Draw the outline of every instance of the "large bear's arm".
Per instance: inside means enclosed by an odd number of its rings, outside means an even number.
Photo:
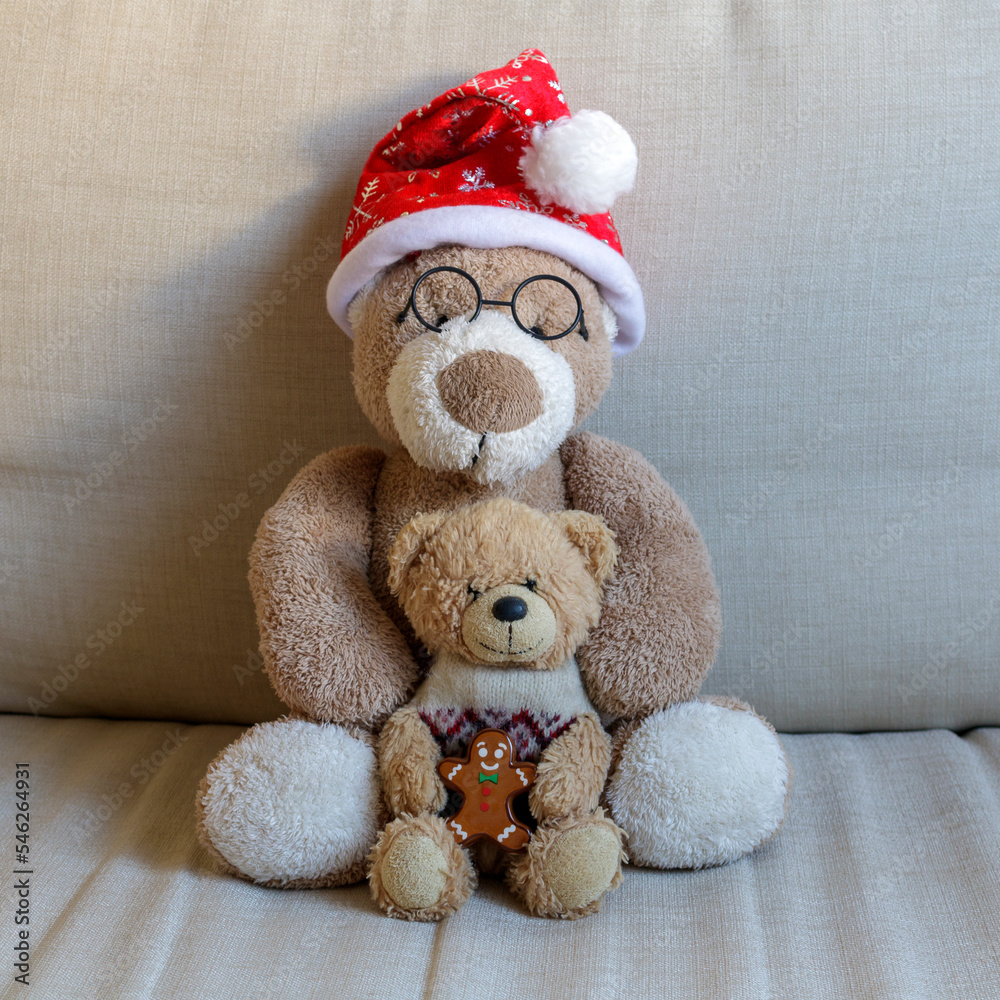
[[[577,656],[590,698],[601,711],[617,718],[642,716],[695,695],[716,655],[721,628],[719,597],[706,547],[685,505],[649,462],[635,450],[589,433],[579,433],[565,442],[561,449],[568,506],[601,515],[616,535],[619,554],[615,575],[607,586],[600,621]]]
[[[256,608],[264,662],[275,691],[290,707],[314,720],[371,726],[382,720],[405,700],[417,680],[417,666],[405,639],[371,592],[368,575],[371,549],[374,490],[386,456],[368,447],[343,447],[320,456],[299,472],[262,520],[250,556],[250,584]]]

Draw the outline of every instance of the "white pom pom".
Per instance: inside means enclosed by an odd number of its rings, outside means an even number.
[[[583,110],[570,117],[559,119],[547,126],[536,126],[532,132],[531,143],[522,156],[519,166],[527,186],[537,194],[543,204],[554,203],[581,215],[608,212],[617,196],[631,190],[634,183],[637,164],[636,148],[625,129],[602,111]]]

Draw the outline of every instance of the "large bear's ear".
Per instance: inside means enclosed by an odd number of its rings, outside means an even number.
[[[448,515],[441,511],[428,514],[419,514],[402,528],[392,545],[388,554],[389,568],[388,582],[391,592],[398,597],[408,572],[426,548],[426,544]]]
[[[569,510],[553,515],[572,543],[582,551],[589,571],[599,586],[603,585],[612,574],[617,556],[617,549],[613,533],[606,525],[601,517],[583,511]]]

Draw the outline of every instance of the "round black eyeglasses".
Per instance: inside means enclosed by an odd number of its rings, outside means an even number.
[[[445,318],[439,318],[437,326],[421,315],[416,302],[417,290],[424,281],[433,275],[442,272],[451,272],[463,277],[475,290],[476,306],[469,323],[477,319],[484,305],[509,307],[515,322],[520,329],[538,340],[553,341],[566,336],[578,328],[584,340],[589,338],[583,319],[583,309],[579,294],[570,282],[557,276],[545,274],[528,277],[517,286],[510,301],[484,299],[480,287],[472,275],[459,268],[450,266],[438,266],[425,271],[415,282],[406,308],[397,316],[397,322],[402,323],[411,309],[418,320],[425,328],[438,333]],[[523,290],[536,282],[553,282],[566,288],[572,295],[576,305],[575,319],[567,328],[554,335],[547,335],[537,326],[527,327],[517,314],[517,301]]]

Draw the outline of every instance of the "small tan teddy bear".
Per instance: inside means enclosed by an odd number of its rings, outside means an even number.
[[[513,500],[496,499],[446,512],[418,515],[402,529],[390,551],[390,585],[419,638],[434,656],[430,672],[409,703],[391,716],[379,736],[379,768],[386,804],[395,819],[383,830],[369,858],[372,896],[386,914],[409,920],[436,921],[459,910],[476,884],[476,870],[506,874],[507,884],[533,914],[574,919],[597,911],[603,894],[621,881],[622,833],[598,805],[607,775],[612,746],[585,691],[573,654],[600,617],[602,587],[612,572],[617,554],[613,536],[599,517],[580,511],[543,513]],[[448,799],[438,766],[443,757],[465,757],[467,768],[481,769],[487,791],[507,796],[507,786],[491,789],[491,771],[536,773],[527,798],[536,825],[525,850],[515,853],[487,837],[470,850],[459,845],[467,832],[439,815]],[[502,804],[485,796],[478,807],[486,811]],[[501,731],[482,740],[484,729]],[[449,765],[445,777],[460,770]]]

